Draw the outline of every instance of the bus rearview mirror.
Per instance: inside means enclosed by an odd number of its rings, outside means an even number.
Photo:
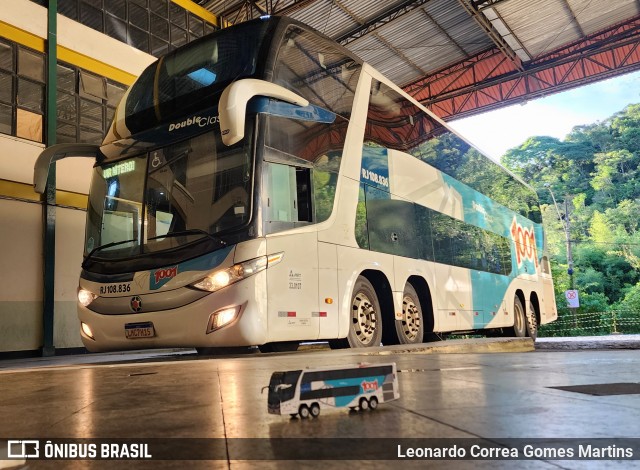
[[[244,136],[246,109],[248,101],[255,96],[263,96],[277,99],[304,107],[309,104],[308,100],[293,92],[277,84],[257,79],[242,79],[227,86],[221,96],[219,104],[219,117],[222,141],[225,145],[230,146],[240,141]]]
[[[79,157],[96,158],[99,153],[100,146],[95,144],[81,143],[66,143],[53,145],[43,150],[36,160],[34,167],[34,188],[37,193],[44,193],[49,173],[49,168],[51,164],[58,160],[69,157]]]

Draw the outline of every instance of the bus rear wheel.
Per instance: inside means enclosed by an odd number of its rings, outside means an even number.
[[[309,418],[310,414],[310,412],[309,408],[305,405],[304,404],[299,406],[299,415],[301,419],[305,419]]]
[[[417,293],[411,284],[406,284],[403,295],[402,319],[394,321],[399,344],[415,344],[423,342],[424,332],[423,311]]]
[[[369,401],[369,407],[371,411],[373,411],[377,409],[378,405],[378,401],[377,397],[373,396]]]
[[[511,336],[520,337],[526,337],[527,333],[526,328],[526,319],[525,310],[519,297],[515,295],[514,302],[514,324],[512,329],[510,329]]]
[[[351,319],[349,331],[347,338],[348,346],[352,348],[357,348],[377,346],[381,345],[382,331],[382,321],[380,304],[374,288],[368,279],[362,276],[359,276],[354,286],[351,304]]]
[[[538,329],[538,324],[536,312],[534,305],[530,302],[530,307],[526,315],[526,324],[527,336],[531,337],[535,341],[537,337]]]
[[[310,407],[310,413],[313,418],[317,418],[320,415],[321,409],[318,403],[313,403]]]

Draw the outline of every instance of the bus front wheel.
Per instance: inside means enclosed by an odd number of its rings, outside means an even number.
[[[310,412],[309,408],[305,405],[300,405],[299,410],[299,415],[301,419],[306,419],[310,416]]]
[[[415,344],[423,342],[424,332],[423,311],[417,293],[412,285],[407,283],[404,290],[403,296],[402,319],[394,321],[399,344]]]
[[[351,304],[351,319],[348,337],[347,338],[348,346],[352,348],[357,348],[377,346],[381,345],[382,331],[382,321],[380,304],[374,288],[368,279],[363,276],[359,276],[354,286]]]
[[[369,410],[369,403],[367,399],[363,397],[359,401],[359,405],[360,411],[366,411],[368,408]]]

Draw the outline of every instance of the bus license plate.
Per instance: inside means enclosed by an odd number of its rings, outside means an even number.
[[[131,323],[125,324],[125,335],[127,339],[135,339],[155,337],[155,330],[152,322],[142,322],[140,323]]]

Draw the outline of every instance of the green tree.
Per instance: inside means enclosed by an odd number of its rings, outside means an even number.
[[[554,278],[560,320],[556,326],[552,324],[540,329],[554,334],[608,332],[612,330],[612,319],[640,325],[640,186],[640,104],[632,104],[604,121],[576,127],[562,140],[545,136],[530,137],[519,146],[507,151],[501,160],[502,164],[529,183],[538,191]],[[573,250],[575,287],[580,291],[579,321],[572,320],[564,298],[564,292],[570,285],[567,270],[565,226],[566,216],[570,219]],[[557,199],[561,218],[552,203],[551,197],[545,183],[551,187]]]

